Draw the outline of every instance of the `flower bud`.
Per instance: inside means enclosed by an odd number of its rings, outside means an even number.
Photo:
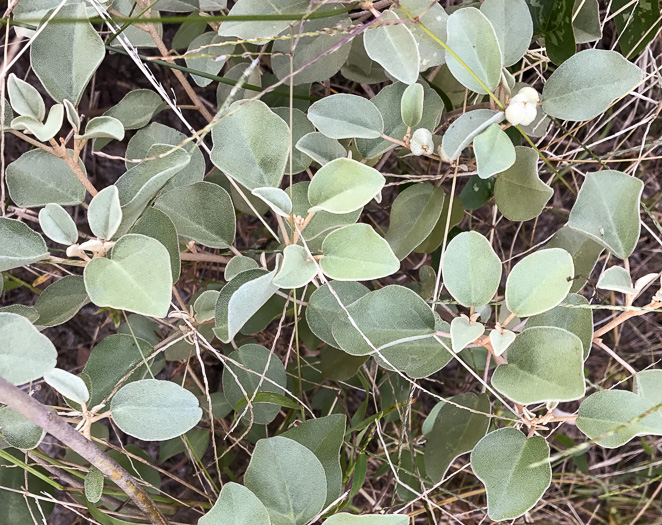
[[[507,120],[513,125],[529,125],[535,120],[537,113],[536,104],[530,101],[526,94],[519,93],[511,99],[510,103],[505,112]]]
[[[432,153],[434,149],[433,137],[431,131],[425,128],[418,128],[413,134],[410,141],[410,149],[413,155],[419,156]]]
[[[531,87],[525,86],[519,90],[518,95],[525,95],[529,101],[533,104],[538,104],[540,101],[540,95],[535,89]]]

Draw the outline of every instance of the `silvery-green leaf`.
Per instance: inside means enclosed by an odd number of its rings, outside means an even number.
[[[549,446],[543,437],[537,436],[527,439],[523,433],[513,428],[502,428],[485,435],[471,453],[471,465],[475,474],[485,485],[488,503],[488,514],[491,519],[497,521],[513,519],[523,515],[537,503],[551,484],[552,474],[550,464],[543,461],[549,458],[550,453]]]
[[[0,115],[0,124],[4,133],[10,130],[11,122],[14,118],[14,114],[11,107],[9,103],[6,99],[1,99],[0,104],[4,104],[4,111],[2,115]]]
[[[136,224],[131,228],[130,233],[141,234],[154,239],[161,243],[167,250],[170,257],[171,271],[173,283],[179,278],[181,267],[178,236],[174,225],[169,217],[161,211],[152,207],[145,210]]]
[[[329,162],[338,158],[343,158],[347,157],[347,152],[340,142],[325,135],[319,132],[312,132],[303,136],[295,145],[296,149],[302,152],[319,164],[323,166]]]
[[[308,112],[308,117],[318,130],[328,137],[333,139],[360,138],[372,139],[380,137],[384,130],[384,123],[381,113],[371,100],[355,95],[347,94],[333,94],[312,104]]]
[[[315,262],[309,258],[308,252],[304,247],[297,245],[288,245],[283,252],[283,260],[277,274],[274,276],[273,283],[280,288],[289,289],[299,288],[310,282],[317,273],[317,266]]]
[[[0,312],[10,313],[19,315],[26,318],[29,321],[34,324],[38,320],[39,316],[38,312],[35,308],[26,306],[21,304],[13,304],[1,307],[0,308]]]
[[[624,259],[632,254],[638,241],[640,232],[639,205],[643,188],[643,182],[622,172],[613,170],[605,170],[587,174],[569,216],[568,226],[581,232],[608,249],[618,257]]]
[[[494,188],[495,202],[500,212],[508,219],[512,221],[527,221],[539,216],[547,203],[552,197],[554,192],[552,188],[543,182],[539,177],[537,168],[539,157],[537,152],[532,148],[517,145],[515,149],[515,160],[514,164],[498,176]]]
[[[160,95],[154,91],[147,89],[137,89],[129,92],[114,106],[104,113],[104,116],[113,117],[121,122],[125,130],[139,129],[149,124],[151,118],[164,108],[165,104]]]
[[[219,36],[235,36],[241,39],[272,38],[291,26],[292,21],[274,20],[263,20],[249,21],[230,20],[222,23],[219,28]],[[306,13],[309,6],[309,0],[280,0],[276,2],[263,2],[259,0],[240,0],[234,4],[229,13],[232,16],[279,15],[289,15]]]
[[[588,49],[579,52],[561,64],[552,74],[545,84],[542,94],[542,108],[550,116],[564,120],[581,121],[590,119],[605,111],[615,100],[623,96],[641,81],[643,73],[641,69],[625,59],[622,55],[614,51],[597,49]]]
[[[238,83],[242,86],[250,85],[256,87],[262,87],[262,74],[258,68],[253,66],[252,62],[242,62],[230,68],[223,76],[224,79]],[[246,87],[239,87],[235,84],[231,85],[219,82],[216,93],[216,100],[218,108],[227,107],[231,104],[236,101],[248,99],[253,97],[256,92]]]
[[[503,120],[504,116],[503,112],[484,109],[478,109],[463,114],[451,124],[442,139],[442,147],[445,154],[450,160],[454,160],[458,158],[463,150],[468,146],[477,135],[493,124],[497,124]]]
[[[458,353],[484,333],[484,326],[479,322],[470,323],[466,317],[456,317],[451,321],[450,330],[453,352]]]
[[[337,214],[350,213],[363,207],[379,193],[385,184],[385,178],[375,169],[351,159],[344,158],[331,161],[322,167],[314,176],[308,188],[308,198],[311,205],[310,212],[324,211]]]
[[[170,306],[172,279],[169,253],[161,243],[147,236],[138,234],[129,234],[120,238],[111,250],[106,258],[94,258],[86,266],[84,272],[85,286],[91,301],[98,306],[107,306],[150,316],[162,318],[166,316]]]
[[[372,84],[388,81],[388,77],[381,66],[367,55],[364,44],[363,32],[352,39],[351,47],[349,56],[346,62],[341,69],[342,76],[353,82]]]
[[[230,197],[226,191],[218,185],[204,181],[190,185],[175,188],[161,195],[155,202],[154,206],[167,215],[172,221],[179,235],[187,239],[192,239],[206,246],[214,248],[226,248],[234,242],[236,223],[234,210]]]
[[[48,249],[42,237],[37,233],[32,230],[25,224],[17,220],[0,217],[0,271],[4,271],[40,261],[48,258],[49,254]]]
[[[43,99],[37,90],[33,86],[17,77],[13,72],[8,76],[7,85],[7,91],[12,109],[20,115],[31,117],[38,121],[42,121],[46,115],[45,105]]]
[[[596,286],[598,289],[609,290],[627,294],[636,294],[637,290],[633,287],[630,275],[626,269],[619,266],[613,266],[604,271],[604,272],[600,277]]]
[[[393,514],[365,514],[361,515],[343,513],[335,514],[324,521],[324,525],[407,525],[409,522],[409,517],[405,514],[401,514],[397,515]]]
[[[480,6],[480,11],[486,16],[493,26],[501,51],[503,59],[503,65],[507,67],[512,66],[522,58],[528,49],[533,35],[533,23],[527,3],[523,0],[485,0]]]
[[[289,151],[287,137],[289,133],[288,125],[261,101],[253,101],[249,103],[235,103],[229,109],[228,116],[222,117],[212,130],[214,145],[211,156],[212,162],[222,171],[250,190],[260,187],[279,187],[284,172]]]
[[[241,272],[252,269],[255,269],[259,267],[258,263],[252,258],[244,256],[235,256],[226,264],[224,272],[224,279],[228,282]]]
[[[513,267],[506,282],[506,304],[509,310],[521,318],[545,312],[560,304],[569,292],[574,274],[574,267],[572,258],[568,252],[559,248],[550,248],[537,251],[526,256]]]
[[[421,24],[412,23],[408,26],[417,42],[420,58],[420,72],[432,67],[444,64],[445,60],[445,52],[442,46],[421,27],[422,24],[442,42],[447,42],[447,26],[448,16],[441,4],[437,3],[432,4],[426,0],[400,0],[398,4],[394,4],[392,8],[402,19],[408,19],[407,13],[403,12],[405,8],[410,16],[417,17]]]
[[[287,377],[285,369],[279,358],[263,346],[255,344],[246,344],[228,355],[228,360],[222,376],[223,390],[229,404],[234,409],[239,401],[248,394],[249,398],[256,392],[269,392],[282,395],[287,391]],[[238,413],[244,413],[243,418],[256,424],[267,424],[274,420],[280,410],[279,405],[263,402],[251,402],[252,408],[242,407]]]
[[[44,381],[66,398],[70,399],[80,404],[85,403],[89,400],[89,392],[85,382],[79,377],[59,368],[55,368],[44,374]]]
[[[59,132],[62,126],[64,115],[64,106],[61,104],[54,104],[49,111],[48,117],[45,123],[38,121],[32,117],[26,116],[21,116],[12,120],[11,127],[16,130],[23,131],[27,130],[34,135],[40,142],[47,142]]]
[[[36,324],[41,327],[48,327],[62,324],[74,317],[83,306],[89,303],[89,299],[85,287],[83,277],[78,275],[70,275],[61,278],[50,285],[38,296],[35,307],[39,314]]]
[[[110,406],[114,423],[124,432],[145,441],[163,441],[183,434],[195,426],[200,420],[202,416],[202,411],[195,395],[173,382],[150,379],[146,379],[128,384],[119,389],[113,398]]]
[[[23,316],[11,313],[0,312],[0,376],[14,385],[20,385],[38,379],[56,366],[57,352],[50,340],[42,334]]]
[[[99,469],[94,466],[91,466],[87,474],[85,475],[84,484],[85,498],[91,503],[95,503],[100,500],[103,492],[104,480],[104,475]]]
[[[112,185],[101,190],[92,200],[89,205],[87,218],[92,233],[99,238],[104,239],[108,239],[112,238],[121,223],[122,217],[122,213],[118,190],[116,186]]]
[[[573,229],[566,225],[557,231],[545,246],[548,248],[561,248],[571,254],[575,270],[575,277],[571,288],[571,292],[576,293],[585,285],[595,266],[600,256],[603,251],[603,247],[581,231]]]
[[[116,118],[109,116],[100,116],[93,118],[87,123],[84,134],[75,136],[78,139],[94,139],[103,138],[121,140],[124,138],[124,128],[121,122]]]
[[[153,37],[147,32],[142,29],[137,27],[133,24],[127,24],[123,29],[122,33],[129,41],[131,45],[137,48],[155,48],[157,47]],[[113,0],[112,7],[119,15],[128,17],[135,16],[140,12],[140,8],[136,5],[135,0]],[[152,22],[158,36],[163,38],[163,27],[161,23]],[[161,6],[161,1],[150,9],[151,17],[160,17],[160,12],[155,9]],[[97,16],[96,11],[93,16]]]
[[[496,356],[499,356],[503,354],[515,340],[516,336],[514,332],[507,330],[501,332],[497,330],[492,330],[489,335],[490,339],[490,343],[493,349]]]
[[[484,131],[474,138],[474,152],[476,156],[476,161],[479,177],[486,179],[511,167],[516,161],[516,151],[510,139],[498,124],[492,124]]]
[[[267,203],[274,213],[284,217],[288,217],[292,211],[292,203],[287,193],[279,188],[266,187],[264,188],[255,188],[251,193]]]
[[[204,33],[192,40],[188,47],[187,51],[184,55],[187,67],[213,75],[217,75],[220,71],[227,60],[227,55],[233,55],[236,45],[228,43],[228,45],[216,45],[230,40],[220,36],[214,31]],[[208,78],[193,74],[190,76],[198,86],[204,87],[210,84],[212,80]],[[159,7],[163,9],[159,2]]]
[[[401,113],[403,122],[409,127],[414,127],[421,121],[423,114],[424,89],[422,85],[417,83],[408,86],[404,91],[401,102]]]
[[[453,76],[467,88],[478,93],[484,94],[496,88],[499,82],[503,65],[499,42],[494,28],[486,16],[479,10],[473,7],[467,7],[453,12],[449,17],[447,24],[447,45],[481,81],[485,87],[480,84],[469,71],[454,58],[450,53],[446,52],[446,62]]]
[[[500,260],[487,239],[478,232],[471,231],[461,233],[452,239],[448,245],[442,260],[443,283],[454,299],[464,306],[481,306],[488,303],[497,291],[500,282],[502,270]]]
[[[214,319],[215,305],[219,294],[219,290],[206,290],[198,296],[193,305],[195,313],[196,321],[199,323]]]
[[[214,506],[203,516],[198,521],[198,525],[217,525],[221,524],[230,525],[272,525],[266,508],[256,495],[247,488],[237,483],[229,482],[224,485]]]
[[[30,49],[31,64],[34,71],[50,95],[59,102],[67,99],[77,106],[88,83],[105,56],[105,48],[102,40],[95,29],[87,20],[84,4],[64,5],[34,40]]]
[[[6,167],[7,184],[11,198],[20,207],[37,207],[52,203],[63,205],[76,205],[82,203],[85,197],[85,189],[66,162],[41,149],[33,149],[23,154],[16,160]]]
[[[293,146],[298,142],[300,138],[307,134],[315,131],[315,128],[304,112],[297,108],[283,107],[276,107],[272,109],[274,113],[282,118],[292,129],[292,136],[291,138]],[[287,174],[296,174],[304,171],[311,165],[311,161],[309,157],[293,147],[291,165],[288,155],[285,172]]]
[[[388,11],[381,16],[379,21],[386,24],[367,30],[364,35],[364,46],[369,57],[381,65],[395,79],[406,84],[414,84],[419,76],[419,68],[420,56],[417,43],[407,23],[401,20],[395,12]]]
[[[36,448],[41,442],[45,436],[46,432],[40,427],[36,425],[11,408],[5,406],[0,408],[0,441],[3,441],[10,446],[22,450],[30,450]]]
[[[602,36],[602,30],[600,16],[600,7],[597,0],[575,0],[573,10],[573,30],[576,43],[581,44],[592,42],[599,40]],[[613,3],[612,8],[617,7]]]
[[[367,224],[352,224],[338,229],[329,234],[323,242],[322,249],[324,256],[320,261],[321,268],[328,277],[338,280],[354,280],[359,281],[377,279],[393,274],[400,268],[399,260],[392,251],[387,241],[381,237]]]
[[[65,113],[67,120],[75,133],[79,133],[81,124],[80,117],[78,114],[77,108],[67,99],[64,99],[63,104],[65,109]]]
[[[40,226],[45,235],[54,241],[60,244],[69,245],[76,243],[78,236],[78,231],[75,223],[69,214],[59,204],[48,204],[41,209],[38,216]]]

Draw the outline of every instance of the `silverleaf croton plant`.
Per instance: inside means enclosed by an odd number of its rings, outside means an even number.
[[[656,2],[492,0],[450,6],[430,0],[333,1],[315,0],[18,0],[7,11],[2,93],[3,167],[0,237],[0,507],[0,524],[47,523],[51,514],[98,523],[199,523],[203,525],[394,525],[552,519],[553,523],[617,522],[606,500],[588,510],[557,502],[590,482],[588,459],[641,441],[627,456],[644,462],[626,472],[650,470],[662,433],[662,371],[658,366],[659,329],[641,333],[660,312],[660,186],[652,152],[659,144],[659,7]],[[629,491],[650,483],[634,476]]]

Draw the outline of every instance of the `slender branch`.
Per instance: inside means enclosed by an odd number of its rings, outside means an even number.
[[[158,525],[168,525],[168,522],[151,498],[128,472],[115,461],[98,448],[94,443],[88,440],[47,407],[17,387],[0,377],[0,401],[43,429],[98,468],[102,473],[118,485],[149,518],[152,523]]]
[[[603,350],[607,353],[622,366],[633,376],[637,374],[637,371],[623,359],[613,350],[606,345],[600,340],[595,340],[594,338],[593,343],[594,344]]]
[[[52,148],[43,144],[20,132],[15,130],[9,131],[14,135],[34,146],[50,153],[55,154]]]
[[[77,160],[75,160],[70,156],[64,143],[59,144],[52,138],[50,142],[52,146],[52,153],[59,158],[65,161],[85,188],[93,197],[98,194],[98,191],[90,181],[85,173],[81,168]]]
[[[646,314],[650,311],[662,307],[662,302],[654,300],[643,308],[625,311],[601,328],[595,331],[593,335],[593,340],[598,341],[601,337],[615,328],[630,318]]]
[[[227,264],[231,257],[227,257],[208,253],[200,252],[192,253],[194,252],[180,252],[180,260],[185,261],[212,262],[222,264]]]

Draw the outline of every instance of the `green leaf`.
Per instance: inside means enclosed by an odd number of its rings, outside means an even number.
[[[495,179],[491,178],[487,179],[482,179],[476,174],[471,176],[460,193],[459,198],[464,209],[471,211],[481,208],[493,195],[495,183]]]
[[[149,124],[152,117],[166,107],[166,105],[159,94],[154,91],[147,89],[137,89],[129,92],[114,106],[104,113],[104,116],[113,117],[121,122],[125,130],[139,129]]]
[[[99,501],[103,493],[104,481],[104,475],[97,467],[91,466],[88,472],[85,476],[84,485],[85,496],[90,503],[95,503]]]
[[[230,16],[245,16],[266,15],[267,20],[234,20],[224,21],[219,28],[219,35],[224,36],[235,36],[241,39],[268,39],[277,35],[289,27],[293,21],[274,20],[268,19],[270,15],[290,15],[306,13],[309,6],[308,0],[280,0],[276,2],[264,2],[260,0],[238,0],[229,12]]]
[[[83,277],[78,275],[70,275],[61,278],[46,288],[39,296],[35,304],[35,307],[39,314],[36,324],[43,327],[48,327],[60,325],[68,321],[75,316],[82,307],[89,303],[89,298],[86,291]]]
[[[545,246],[547,248],[561,248],[571,254],[575,270],[575,274],[571,288],[571,292],[576,293],[585,285],[598,259],[603,251],[603,247],[580,231],[573,229],[566,225],[559,229]]]
[[[507,279],[506,286],[506,304],[508,309],[520,317],[526,317],[545,312],[560,304],[569,292],[574,274],[574,268],[571,256],[565,250],[558,248],[550,248],[537,251],[524,257],[521,261],[514,266]]]
[[[637,86],[642,78],[642,70],[628,61],[615,51],[592,49],[586,49],[568,59],[555,70],[545,84],[542,94],[542,107],[544,112],[553,117],[565,120],[576,121],[588,120],[604,112],[616,100]]]
[[[30,450],[36,448],[42,441],[46,433],[42,428],[36,425],[11,408],[5,406],[0,408],[0,441],[6,442],[9,446],[17,448],[21,450]]]
[[[374,514],[366,515],[354,515],[346,513],[340,513],[332,516],[325,520],[323,525],[407,525],[409,522],[409,516],[405,514],[397,515]]]
[[[33,324],[37,321],[39,317],[39,313],[35,308],[26,306],[21,304],[13,304],[1,307],[0,308],[0,312],[4,312],[8,313],[17,314],[25,318]]]
[[[98,306],[107,306],[149,316],[162,318],[166,316],[170,306],[172,281],[170,256],[166,248],[159,242],[147,236],[138,234],[129,234],[120,238],[109,253],[108,258],[95,258],[86,265],[84,272],[85,286],[91,301]]]
[[[303,153],[322,166],[333,160],[346,157],[347,152],[340,142],[335,139],[330,138],[319,132],[313,132],[305,135],[299,139],[295,146],[297,150]]]
[[[83,135],[76,135],[76,139],[96,139],[100,138],[109,139],[122,140],[124,137],[125,131],[121,121],[111,116],[99,116],[91,119],[87,124]]]
[[[56,367],[57,352],[50,340],[39,332],[25,317],[12,313],[0,312],[0,376],[15,385],[20,385],[38,379],[51,370]]]
[[[401,113],[403,122],[409,127],[414,127],[421,121],[423,114],[424,88],[421,84],[416,83],[408,86],[403,93],[401,101]]]
[[[315,131],[315,128],[304,112],[296,108],[292,107],[291,119],[290,116],[290,106],[286,107],[277,107],[272,109],[274,113],[282,118],[292,129],[292,136],[291,138],[293,147],[298,142],[300,138],[307,134]],[[285,174],[294,174],[302,172],[311,166],[311,159],[307,155],[293,148],[292,151],[292,160],[290,165],[289,155],[286,163]]]
[[[490,344],[492,345],[495,355],[499,356],[503,354],[510,346],[514,341],[516,337],[515,333],[508,330],[504,330],[501,332],[495,329],[490,331],[489,338],[490,336]]]
[[[596,286],[598,289],[609,290],[627,294],[636,294],[637,290],[633,287],[631,278],[629,272],[624,268],[617,266],[613,266],[604,271],[604,272],[600,277]]]
[[[59,102],[67,99],[77,106],[87,85],[95,71],[104,58],[105,48],[102,40],[94,28],[86,19],[84,4],[64,5],[38,35],[33,42],[30,50],[31,66],[48,93]]]
[[[347,61],[341,69],[342,75],[347,79],[353,82],[372,84],[388,81],[388,77],[382,67],[367,55],[364,44],[363,33],[361,33],[352,39],[349,57]]]
[[[304,35],[275,40],[272,50],[274,54],[271,64],[274,73],[279,80],[284,80],[294,71],[302,70],[295,74],[293,81],[289,79],[285,80],[286,84],[299,85],[325,81],[337,73],[348,58],[351,44],[346,41],[346,34],[352,28],[351,20],[347,14],[340,14],[336,16],[314,20],[305,20],[301,24],[294,22],[293,35],[297,35],[300,30]],[[316,12],[321,12],[329,8],[318,6]],[[333,28],[338,31],[328,32],[328,28]],[[334,46],[340,46],[333,51],[329,52]],[[286,34],[290,33],[289,29]]]
[[[289,289],[299,288],[304,286],[312,280],[317,273],[317,265],[309,256],[308,252],[304,247],[297,245],[288,245],[283,252],[284,257],[280,267],[273,279],[273,284],[280,288]]]
[[[446,194],[443,207],[438,221],[430,234],[414,251],[417,253],[432,253],[441,245],[449,230],[460,223],[464,217],[464,209],[460,198],[456,197],[452,199]],[[450,219],[447,226],[447,220],[450,214]]]
[[[323,98],[311,105],[308,112],[308,117],[318,130],[331,139],[357,138],[375,139],[380,137],[384,130],[384,123],[381,113],[372,101],[356,95],[346,94],[334,94]]]
[[[579,337],[582,343],[584,360],[588,357],[591,347],[593,335],[593,310],[588,307],[589,303],[587,299],[580,295],[570,293],[563,301],[560,305],[546,312],[530,317],[526,324],[526,328],[541,326],[550,326],[564,329]]]
[[[426,475],[436,484],[444,478],[449,467],[457,457],[470,451],[485,435],[489,427],[490,419],[486,414],[490,414],[490,406],[489,397],[485,394],[477,395],[473,393],[466,393],[449,398],[455,404],[445,403],[441,405],[435,418],[432,428],[427,435],[427,441],[424,458]],[[454,404],[469,408],[481,414],[462,409]]]
[[[340,461],[340,452],[344,438],[346,426],[346,416],[342,414],[333,414],[328,416],[306,421],[296,427],[289,429],[280,435],[293,440],[301,444],[314,453],[321,463],[325,471],[327,486],[327,491],[325,507],[331,504],[341,495],[342,473]]]
[[[245,256],[235,256],[230,259],[224,270],[224,279],[228,282],[241,272],[251,269],[259,268],[258,263],[252,258]]]
[[[446,42],[447,38],[447,26],[448,16],[441,4],[436,3],[432,4],[426,0],[401,0],[391,8],[402,19],[409,18],[403,9],[408,11],[410,15],[418,19],[421,24],[411,24],[407,26],[411,31],[418,46],[420,58],[419,67],[420,71],[424,71],[429,68],[444,64],[445,60],[445,53],[443,47],[420,26],[423,25],[441,41]]]
[[[93,348],[81,375],[87,382],[90,393],[90,399],[88,405],[91,408],[103,402],[119,384],[124,384],[142,379],[149,373],[144,363],[146,358],[153,353],[153,347],[147,341],[129,334],[117,334],[106,337]],[[154,363],[149,367],[155,375],[158,371]]]
[[[662,435],[662,419],[659,406],[662,401],[662,370],[645,370],[636,374],[633,392],[622,390],[605,390],[597,392],[588,397],[580,406],[576,423],[578,428],[591,439],[601,438],[597,442],[604,448],[618,448],[625,444],[635,437],[643,435]]]
[[[400,20],[399,16],[394,12],[389,10],[381,16],[380,21],[388,24],[368,29],[364,34],[364,44],[367,55],[373,60],[378,63],[395,79],[406,84],[413,84],[418,80],[420,56],[417,43],[406,22]]]
[[[210,440],[210,430],[206,429],[198,429],[194,428],[184,435],[162,442],[159,449],[159,455],[158,459],[161,464],[168,459],[181,453],[186,453],[187,457],[191,458],[196,456],[201,459],[205,454],[208,448]],[[225,403],[225,398],[222,392],[210,394],[212,396],[212,403],[214,403],[214,397],[221,397]],[[216,416],[213,405],[212,408]],[[206,400],[205,396],[201,396]]]
[[[484,327],[481,323],[475,322],[471,323],[466,317],[455,317],[452,321],[450,327],[450,332],[452,344],[452,348],[455,353],[458,353],[475,340],[484,334]]]
[[[539,158],[537,152],[532,148],[520,146],[515,146],[516,161],[513,165],[497,177],[494,191],[495,201],[500,212],[508,219],[512,221],[525,221],[533,219],[542,213],[544,207],[553,195],[554,191],[539,178],[537,166]]]
[[[432,231],[441,215],[445,198],[445,194],[442,189],[429,184],[419,183],[409,187],[397,195],[391,207],[390,223],[385,238],[398,259],[403,260],[419,245],[425,240]]]
[[[596,41],[601,39],[602,35],[602,30],[600,16],[600,7],[597,0],[575,0],[573,10],[573,28],[576,44],[582,44]],[[616,3],[612,2],[613,7]]]
[[[524,55],[528,49],[533,35],[533,22],[528,8],[524,0],[485,0],[480,6],[480,10],[487,18],[494,29],[499,45],[503,62],[503,66],[508,67],[517,63]]]
[[[216,93],[217,107],[226,107],[234,101],[248,100],[253,97],[254,91],[247,88],[237,86],[237,84],[244,84],[251,85],[255,87],[262,87],[262,74],[258,67],[252,68],[252,62],[243,62],[231,67],[223,77],[224,79],[234,81],[235,85],[228,85],[219,81]],[[266,93],[262,98],[267,99],[268,95]],[[292,104],[297,104],[294,100]],[[277,81],[274,75],[274,81]],[[296,94],[296,87],[294,91]]]
[[[290,134],[286,123],[272,111],[262,101],[252,101],[247,103],[238,102],[229,107],[227,116],[222,117],[211,131],[214,144],[211,155],[212,162],[222,171],[250,190],[261,187],[279,187],[284,172],[289,152],[288,141],[282,139]]]
[[[495,123],[490,125],[487,129],[475,137],[474,142],[474,152],[476,156],[476,161],[479,177],[486,179],[498,173],[503,172],[515,164],[516,160],[516,150],[507,134],[503,131],[499,125]]]
[[[479,10],[473,7],[455,10],[449,17],[447,27],[448,35],[446,44],[469,68],[486,87],[490,91],[496,88],[501,77],[502,61],[500,46],[494,28],[486,16]],[[486,90],[450,53],[446,52],[446,62],[450,71],[459,82],[469,89],[478,93],[487,94]]]
[[[87,387],[84,381],[78,376],[72,374],[62,369],[55,368],[44,374],[44,381],[64,397],[80,404],[85,403],[89,400],[90,395]]]
[[[532,508],[539,500],[550,485],[552,476],[550,464],[546,463],[533,467],[532,465],[545,460],[549,457],[549,447],[544,438],[538,436],[528,439],[519,431],[513,428],[503,428],[487,434],[476,446],[471,455],[472,470],[485,486],[487,493],[489,518],[498,521],[517,518]]]
[[[89,205],[87,218],[91,230],[94,235],[101,239],[111,239],[121,224],[122,216],[122,211],[117,187],[113,185],[102,189],[92,200]]]
[[[334,160],[326,164],[316,173],[308,187],[308,199],[311,205],[309,212],[325,211],[337,214],[346,214],[360,209],[373,199],[382,189],[385,183],[385,178],[375,169],[351,159],[343,158]]]
[[[219,36],[215,31],[209,31],[198,36],[191,41],[188,47],[187,51],[184,55],[187,67],[199,71],[213,75],[217,75],[221,70],[226,61],[228,55],[233,55],[235,51],[235,45],[229,43],[231,39]],[[212,79],[193,74],[190,76],[198,86],[205,87],[212,83]],[[224,42],[228,42],[228,45],[218,45]],[[159,8],[164,8],[160,1]]]
[[[140,234],[154,239],[161,243],[167,250],[170,258],[171,272],[173,283],[180,277],[181,266],[178,237],[174,224],[166,214],[155,208],[147,208],[138,221],[129,232],[135,234]]]
[[[110,406],[114,423],[124,432],[139,439],[146,441],[161,441],[175,437],[185,433],[196,425],[202,417],[202,411],[198,403],[198,399],[192,393],[173,382],[150,379],[145,379],[131,383],[120,388],[113,398]]]
[[[622,53],[629,58],[638,55],[657,35],[660,25],[660,9],[659,2],[651,1],[641,1],[630,3],[625,0],[614,0],[610,5],[610,10],[614,17],[614,21],[619,35],[618,42]]]
[[[42,142],[46,142],[53,138],[61,129],[64,117],[64,106],[61,104],[56,104],[51,107],[46,123],[42,123],[29,116],[20,116],[12,120],[11,127],[16,130],[22,131],[26,130],[35,135],[38,140]]]
[[[355,281],[378,279],[395,273],[400,268],[400,263],[387,242],[381,237],[367,224],[352,224],[338,229],[329,234],[325,239],[322,246],[324,256],[320,261],[320,265],[324,273],[329,277],[336,280],[357,280]]]
[[[462,305],[466,307],[486,305],[497,291],[500,282],[502,270],[500,260],[487,239],[479,233],[472,231],[461,233],[453,238],[448,245],[442,260],[443,283],[453,297]]]
[[[0,217],[0,271],[4,271],[40,261],[48,258],[49,254],[48,249],[42,237],[23,223],[17,220]]]
[[[117,237],[126,233],[140,216],[157,193],[164,188],[167,183],[189,164],[191,157],[185,150],[181,149],[174,150],[170,145],[162,144],[155,144],[147,153],[149,160],[145,160],[127,171],[116,181],[115,185],[118,189],[122,212],[122,221],[115,235]]]
[[[42,121],[46,114],[45,105],[43,99],[37,90],[33,86],[17,77],[13,72],[8,76],[7,85],[7,91],[12,109],[20,115],[31,117],[38,121]]]
[[[38,215],[40,227],[46,236],[57,243],[69,246],[77,242],[78,236],[78,231],[75,223],[69,214],[59,204],[48,204],[40,210]]]
[[[54,504],[49,501],[38,501],[34,498],[25,496],[25,491],[41,495],[44,491],[53,497],[55,491],[54,487],[43,480],[23,470],[4,458],[0,458],[0,485],[6,488],[0,495],[0,501],[3,511],[2,517],[4,524],[9,525],[20,523],[34,523],[34,516],[49,516],[53,510]]]
[[[336,348],[341,348],[332,333],[332,327],[335,321],[340,318],[347,319],[346,315],[336,296],[341,300],[343,306],[347,307],[370,292],[367,287],[357,282],[349,281],[336,281],[319,287],[310,297],[305,313],[307,322],[313,334],[326,343]]]
[[[267,203],[273,212],[283,217],[288,217],[292,211],[292,203],[287,193],[279,188],[266,187],[264,188],[256,188],[251,193]]]
[[[192,239],[205,246],[216,248],[226,248],[234,243],[235,229],[235,217],[233,205],[229,195],[225,190],[216,184],[208,182],[199,182],[188,186],[177,187],[162,195],[156,200],[154,206],[167,215],[172,221],[179,235],[187,239]]]
[[[228,402],[232,407],[236,407],[238,403],[248,395],[249,397],[256,392],[283,394],[287,392],[287,378],[285,369],[279,358],[263,346],[255,344],[248,344],[242,346],[237,350],[229,354],[222,377],[223,391]],[[281,406],[272,403],[252,401],[251,408],[238,410],[246,421],[251,421],[255,424],[268,424],[276,418]]]
[[[21,155],[18,159],[7,166],[7,184],[11,198],[20,207],[38,207],[51,203],[63,205],[76,205],[82,203],[85,197],[85,189],[66,162],[41,149],[33,149]]]
[[[219,295],[215,309],[215,325],[214,332],[220,340],[227,343],[234,338],[244,325],[276,292],[279,288],[272,282],[277,270],[269,272],[263,269],[256,269],[242,272],[225,285]]]
[[[244,483],[247,488],[253,491],[266,507],[273,525],[303,525],[309,521],[323,509],[327,492],[325,472],[322,464],[309,449],[293,440],[285,437],[278,436],[258,441],[245,475]]]
[[[450,160],[454,160],[458,158],[463,150],[473,141],[475,137],[492,125],[502,121],[505,118],[503,112],[484,109],[478,109],[463,114],[449,126],[442,139],[442,147],[445,154]]]
[[[611,170],[605,170],[587,174],[569,216],[568,226],[582,232],[596,242],[610,250],[613,254],[622,259],[629,257],[635,249],[640,233],[639,208],[643,186],[643,182],[622,172]]]
[[[572,22],[574,4],[574,0],[563,0],[553,2],[546,21],[544,32],[545,44],[548,56],[553,63],[557,65],[561,64],[574,55],[576,51],[576,47]]]
[[[523,405],[551,401],[569,401],[582,398],[585,393],[585,386],[583,370],[583,346],[580,338],[565,329],[549,326],[537,326],[523,330],[508,348],[507,353],[508,363],[498,366],[492,377],[492,384],[500,392],[514,401]]]
[[[266,508],[263,504],[253,492],[247,488],[239,484],[233,482],[229,482],[224,485],[214,506],[202,517],[198,521],[199,525],[272,525]]]
[[[248,405],[250,399],[253,404],[262,403],[266,403],[296,410],[301,410],[301,405],[292,399],[280,394],[269,392],[257,391],[259,392],[242,397],[237,403],[234,408],[236,412],[239,412]]]

